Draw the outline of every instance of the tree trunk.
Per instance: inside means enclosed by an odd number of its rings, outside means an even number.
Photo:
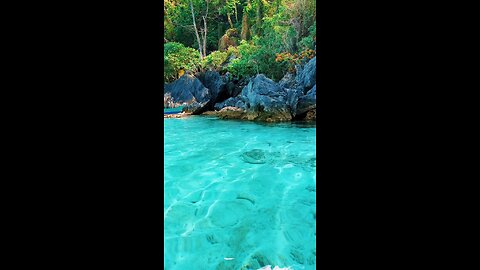
[[[261,27],[263,14],[262,10],[263,4],[261,0],[257,0],[256,20],[256,33],[257,35],[261,35]]]
[[[241,38],[243,40],[248,40],[249,38],[249,31],[248,18],[248,14],[246,10],[246,8],[243,9],[242,21]],[[251,6],[250,1],[251,0],[248,0],[247,6],[249,7]]]
[[[191,13],[192,13],[193,24],[195,31],[196,36],[199,48],[200,56],[201,59],[203,59],[204,53],[202,51],[202,45],[198,32],[195,20],[195,16],[194,13],[192,0],[190,0]]]
[[[232,23],[230,15],[228,11],[227,12],[227,18],[230,25],[230,28],[233,28],[233,23]]]
[[[235,12],[235,16],[237,24],[238,22],[238,16],[237,13],[238,15],[236,3],[234,6]]]
[[[206,17],[203,17],[204,24],[204,28],[203,45],[203,50],[204,54],[203,57],[207,56],[206,55],[206,48],[207,34],[207,30],[208,30],[206,21]]]
[[[206,57],[206,53],[207,51],[206,47],[207,37],[208,28],[207,25],[208,9],[209,5],[209,1],[206,1],[207,6],[206,9],[206,13],[204,17],[203,16],[204,25],[204,29],[203,46],[203,53],[204,53],[203,57]]]

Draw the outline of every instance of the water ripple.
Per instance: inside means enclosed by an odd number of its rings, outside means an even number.
[[[192,117],[181,119],[164,119],[165,159],[164,199],[165,270],[190,269],[258,269],[267,265],[289,266],[293,269],[315,269],[316,261],[316,198],[316,172],[315,126],[306,126],[294,124],[280,124],[274,125],[235,121],[225,121],[203,117]]]

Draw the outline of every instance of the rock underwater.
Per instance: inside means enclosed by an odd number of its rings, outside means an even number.
[[[253,149],[253,150],[245,152],[242,154],[242,158],[245,162],[253,164],[262,164],[266,163],[266,157],[264,151],[263,151],[259,149]]]

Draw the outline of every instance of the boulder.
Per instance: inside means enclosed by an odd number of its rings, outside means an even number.
[[[193,114],[199,114],[205,111],[206,110],[202,108],[205,107],[206,104],[195,102],[188,104],[184,106],[183,111],[183,112]]]
[[[316,110],[311,110],[307,112],[305,118],[304,116],[303,120],[310,121],[316,121]]]
[[[173,103],[172,98],[170,93],[166,93],[165,95],[164,93],[164,108],[171,108],[175,107],[174,105],[174,101]]]
[[[302,68],[297,68],[297,74],[295,80],[298,88],[302,90],[304,92],[302,93],[307,93],[316,83],[316,57],[314,57]]]
[[[302,96],[298,99],[297,106],[295,113],[297,115],[302,115],[312,110],[316,110],[316,85],[314,85],[307,93],[306,95]]]
[[[238,107],[236,106],[238,102],[242,102],[239,97],[231,97],[222,102],[217,103],[214,105],[214,109],[218,111],[226,107]],[[239,108],[242,106],[238,106]]]
[[[237,84],[236,83],[231,81],[226,84],[226,89],[230,97],[234,97],[238,96],[241,92],[243,88],[242,89],[241,85]]]
[[[234,47],[238,46],[238,31],[234,28],[230,28],[232,29],[228,29],[224,35],[220,38],[218,45],[218,50],[221,51],[226,51],[230,45]]]
[[[239,95],[242,91],[245,86],[250,82],[252,78],[247,77],[247,78],[240,79],[240,80],[232,78],[227,84],[227,90],[230,97],[235,97]]]
[[[296,80],[295,81],[295,76],[291,73],[286,73],[283,78],[279,81],[279,86],[285,88],[295,88]]]
[[[210,101],[212,105],[223,101],[230,97],[229,92],[228,94],[226,79],[219,74],[218,72],[214,71],[207,71],[199,76],[199,79],[203,84],[206,88],[208,88],[211,96]]]
[[[207,113],[211,115],[216,115],[221,118],[240,119],[269,122],[275,122],[297,120],[316,120],[316,56],[306,63],[303,67],[297,66],[297,75],[288,73],[277,83],[261,74],[251,78],[246,78],[239,80],[230,77],[228,73],[223,76],[215,71],[208,71],[204,73],[197,74],[197,77],[187,73],[174,82],[164,85],[164,107],[173,107],[184,105],[184,112],[195,114]]]
[[[164,86],[164,106],[166,101],[172,104],[191,105],[189,111],[193,114],[199,114],[206,110],[209,101],[211,97],[209,89],[204,86],[199,79],[192,75],[188,74],[185,74],[177,80]]]
[[[287,92],[287,100],[286,102],[290,109],[293,118],[294,117],[295,117],[297,113],[296,114],[298,103],[298,102],[301,96],[303,96],[303,92],[301,90],[297,89],[295,89],[285,88],[285,89]]]
[[[228,106],[229,107],[225,107],[219,111],[215,112],[214,115],[215,115],[222,119],[246,119],[246,114],[244,110],[240,108]]]
[[[276,83],[262,74],[259,74],[252,80],[248,84],[242,91],[240,100],[245,101],[245,106],[247,115],[247,119],[251,120],[271,122],[288,121],[292,119],[290,107],[287,103],[287,91]]]

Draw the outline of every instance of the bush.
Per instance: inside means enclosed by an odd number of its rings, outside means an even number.
[[[182,69],[186,71],[196,72],[199,70],[201,62],[200,61],[200,56],[199,52],[195,49],[187,47],[180,43],[173,42],[165,43],[164,50],[164,78],[166,82],[174,81],[178,76],[179,71]]]
[[[299,43],[299,47],[302,49],[306,50],[307,49],[311,49],[313,50],[315,46],[314,47],[316,36],[316,22],[314,22],[312,26],[309,29],[309,35],[301,40]]]
[[[242,40],[240,45],[236,48],[238,52],[238,58],[232,60],[228,65],[227,70],[233,75],[238,78],[243,78],[251,76],[257,73],[256,67],[257,67],[256,62],[253,58],[254,53],[256,52],[257,48],[253,43],[254,42],[250,43],[244,40]],[[233,52],[233,49],[230,50]]]
[[[229,46],[231,47],[228,47],[227,52],[227,58],[231,56],[232,55],[236,56],[234,57],[239,57],[240,55],[238,48],[233,46]]]
[[[242,40],[241,44],[236,48],[238,51],[238,58],[234,59],[227,67],[228,71],[238,78],[244,78],[256,75],[261,73],[276,81],[280,80],[284,75],[287,70],[288,66],[285,62],[275,62],[275,52],[261,45],[262,40],[255,38],[249,43]],[[255,43],[260,43],[260,45],[256,45]],[[234,49],[230,50],[234,53]]]
[[[220,71],[221,69],[221,65],[226,61],[228,54],[227,52],[215,51],[214,51],[204,58],[203,58],[201,62],[201,66],[203,69],[207,69]]]
[[[283,77],[287,71],[288,65],[284,63],[275,61],[276,53],[272,50],[270,50],[262,46],[261,48],[254,57],[258,62],[260,73],[264,74],[268,77],[275,81],[279,81]]]
[[[315,51],[310,49],[305,49],[307,50],[302,51],[298,54],[296,53],[292,55],[291,53],[287,52],[276,54],[276,56],[275,61],[278,62],[282,63],[286,63],[289,72],[293,73],[295,70],[295,65],[298,64],[304,64],[309,60],[315,56]]]

